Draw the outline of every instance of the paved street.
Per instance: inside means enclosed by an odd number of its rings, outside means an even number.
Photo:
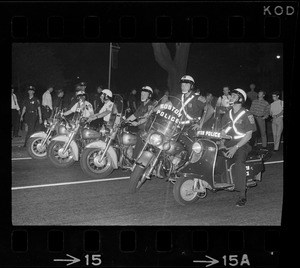
[[[78,162],[69,168],[59,169],[52,166],[48,159],[44,160],[34,160],[27,156],[26,148],[14,146],[12,150],[12,224],[17,225],[280,225],[283,196],[283,174],[282,151],[275,154],[266,163],[262,182],[248,191],[248,201],[245,207],[239,208],[235,206],[237,193],[223,191],[215,193],[209,192],[206,198],[192,205],[183,207],[176,203],[173,196],[173,185],[165,180],[156,178],[146,182],[137,194],[128,194],[129,179],[130,173],[116,170],[105,180],[95,180],[88,177],[82,172]]]

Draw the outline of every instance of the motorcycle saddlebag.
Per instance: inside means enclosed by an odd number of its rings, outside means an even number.
[[[247,161],[246,162],[246,171],[247,177],[252,178],[260,172],[262,172],[264,170],[264,166],[262,160],[262,158],[259,158],[254,156],[252,157],[248,157]]]
[[[263,162],[261,157],[250,155],[252,156],[248,156],[248,158],[246,161],[246,173],[247,179],[252,179],[259,173],[263,171],[264,171],[264,167]],[[233,173],[234,174],[233,170],[234,170],[235,163],[231,164],[229,169],[232,177],[233,179],[234,177]]]

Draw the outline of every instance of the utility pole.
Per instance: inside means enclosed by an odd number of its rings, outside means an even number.
[[[115,51],[119,51],[120,47],[119,47],[118,43],[114,43],[116,44],[114,46],[113,43],[110,43],[109,50],[109,70],[108,85],[108,89],[110,89],[111,85],[111,71],[113,66],[112,65],[112,60],[113,52],[113,48]],[[118,67],[113,67],[116,68]]]

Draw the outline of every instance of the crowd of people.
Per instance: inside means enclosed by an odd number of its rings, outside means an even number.
[[[203,93],[195,87],[196,83],[191,76],[185,75],[180,79],[181,93],[177,97],[181,100],[182,114],[181,123],[194,126],[188,130],[193,131],[201,129],[206,129],[223,132],[233,137],[231,141],[226,141],[221,145],[227,148],[226,157],[234,158],[238,180],[235,188],[241,193],[236,206],[244,206],[246,202],[246,175],[245,162],[252,147],[257,145],[258,129],[262,139],[262,148],[267,149],[266,120],[271,116],[274,147],[273,152],[278,152],[283,128],[283,102],[278,91],[272,92],[272,104],[265,100],[266,94],[265,90],[256,90],[255,84],[251,83],[249,92],[238,88],[231,90],[228,85],[224,86],[220,97],[216,98],[211,92]],[[64,97],[64,89],[55,89],[51,84],[43,94],[41,101],[35,97],[35,87],[30,85],[26,88],[28,95],[20,104],[12,86],[12,129],[13,137],[18,137],[20,123],[25,122],[28,127],[24,147],[31,134],[43,127],[43,120],[50,118],[58,110],[63,110],[65,117],[79,111],[90,122],[97,126],[108,123],[114,107],[113,98],[113,92],[109,89],[103,89],[101,85],[96,88],[96,92],[90,96],[86,91],[86,82],[76,84],[74,93],[69,100]],[[143,141],[140,135],[145,129],[148,118],[155,109],[158,102],[163,103],[168,103],[169,91],[161,92],[157,87],[153,90],[151,86],[145,85],[139,91],[133,88],[124,100],[127,115],[126,120],[138,128],[137,142],[133,154],[133,159],[136,159],[143,145]]]

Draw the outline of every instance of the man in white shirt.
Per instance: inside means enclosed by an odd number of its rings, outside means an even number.
[[[53,108],[52,105],[52,98],[51,94],[53,90],[53,86],[49,86],[47,90],[44,93],[42,97],[42,110],[43,118],[44,120],[49,118],[51,116]]]
[[[283,129],[283,101],[279,99],[279,95],[280,95],[278,91],[276,91],[272,93],[272,95],[273,101],[270,106],[270,114],[272,117],[272,128],[274,144],[274,152],[278,152],[280,143],[281,136]]]
[[[67,111],[63,114],[66,116],[72,113],[78,112],[82,112],[83,117],[87,118],[95,114],[94,113],[93,107],[91,103],[85,100],[86,96],[85,92],[83,91],[79,91],[75,93],[78,101],[72,106],[70,110]]]
[[[103,89],[102,92],[101,98],[103,99],[104,104],[98,113],[89,117],[88,122],[90,122],[96,119],[103,118],[105,124],[106,122],[106,125],[109,121],[111,114],[113,110],[114,104],[111,100],[113,95],[112,96],[112,92],[108,89]]]
[[[19,125],[20,107],[19,107],[17,98],[14,92],[14,88],[12,85],[11,90],[11,103],[12,119],[12,123],[13,137],[21,137],[18,135]]]

